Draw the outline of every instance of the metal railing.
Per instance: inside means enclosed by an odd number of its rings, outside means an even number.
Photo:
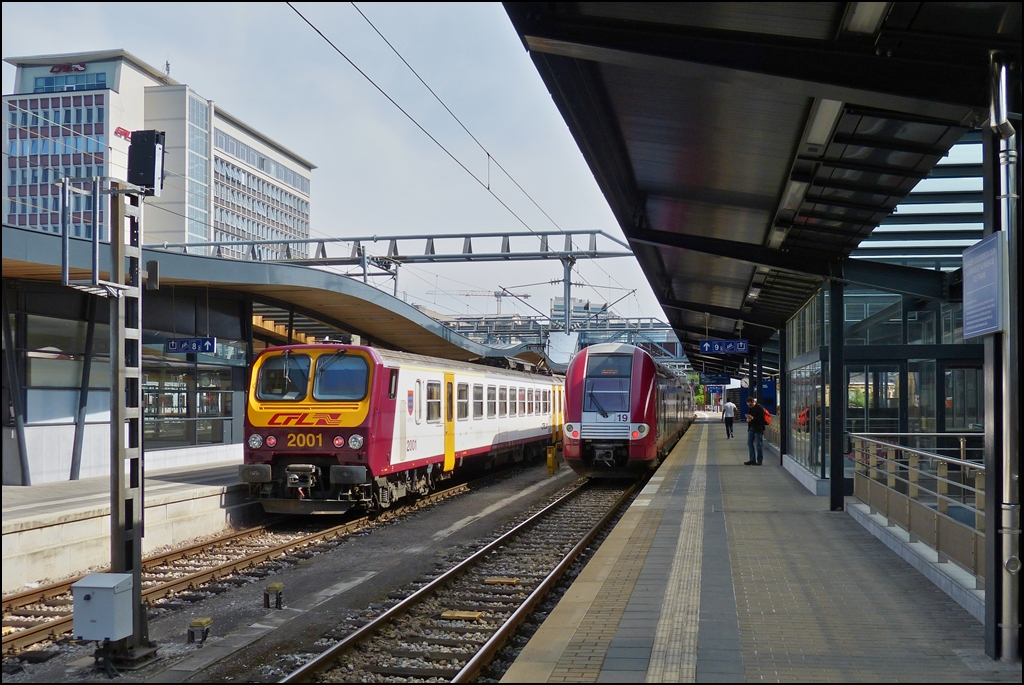
[[[951,561],[973,574],[978,588],[983,588],[984,569],[985,507],[985,468],[980,462],[940,454],[898,444],[893,438],[928,434],[890,434],[880,437],[873,434],[850,434],[853,450],[848,456],[854,463],[854,496],[869,506],[872,512],[885,516],[890,523],[908,532],[912,542],[920,541],[937,552],[941,561]],[[953,438],[971,438],[974,434],[930,434]],[[965,440],[961,452],[968,454]]]

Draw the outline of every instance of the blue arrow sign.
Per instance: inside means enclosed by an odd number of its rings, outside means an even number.
[[[202,338],[174,338],[166,340],[164,346],[164,351],[170,353],[195,353],[212,354],[216,351],[217,343],[217,337],[204,337]]]
[[[737,340],[704,340],[700,341],[700,352],[706,354],[745,354],[749,353],[749,344],[747,339],[739,339]]]

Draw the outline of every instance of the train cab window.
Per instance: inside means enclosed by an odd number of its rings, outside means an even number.
[[[413,397],[415,422],[418,424],[422,422],[422,381],[416,379]]]
[[[311,358],[307,355],[293,354],[289,351],[284,354],[269,357],[262,364],[259,372],[256,390],[257,399],[264,401],[301,401],[305,399],[308,391]]]
[[[316,400],[327,401],[358,401],[364,399],[367,394],[369,378],[369,365],[363,356],[336,353],[329,355],[321,355],[317,360],[313,389],[313,396]],[[395,391],[397,393],[397,370],[393,370]]]
[[[508,412],[507,403],[508,389],[503,386],[498,389],[498,414],[499,418],[503,418],[507,416]]]
[[[457,387],[457,418],[460,420],[466,420],[469,416],[469,386],[465,383],[459,383]]]
[[[487,386],[487,418],[494,418],[497,414],[497,407],[496,392],[497,390],[495,386]]]
[[[518,395],[519,413],[522,417],[527,414],[526,401],[526,388],[518,388]]]
[[[513,387],[509,387],[509,416],[517,416],[517,388]]]
[[[398,385],[399,369],[390,369],[388,399],[394,399],[397,397],[398,389]]]
[[[476,384],[473,387],[473,419],[482,419],[484,414],[484,386]]]
[[[437,422],[441,421],[441,384],[438,382],[428,382],[426,396],[427,418],[427,422]]]
[[[595,411],[605,415],[611,412],[629,412],[630,394],[630,380],[633,360],[632,355],[612,354],[610,355],[591,355],[588,360],[584,391],[584,402],[583,411],[591,412]]]

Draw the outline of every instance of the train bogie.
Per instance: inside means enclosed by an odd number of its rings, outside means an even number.
[[[539,452],[559,438],[561,427],[561,379],[363,347],[334,345],[306,345],[267,349],[254,361],[246,419],[246,453],[240,476],[268,512],[306,514],[343,512],[352,507],[382,509],[408,494],[425,494],[461,468]]]

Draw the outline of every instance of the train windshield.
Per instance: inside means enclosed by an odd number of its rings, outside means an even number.
[[[297,355],[288,351],[283,354],[273,356],[265,360],[260,368],[256,391],[257,399],[264,401],[300,401],[305,399],[308,391],[308,384],[311,361],[309,355]]]
[[[588,357],[587,375],[585,382],[583,411],[597,412],[606,418],[611,413],[628,412],[630,407],[630,380],[633,360],[632,355],[612,354],[614,355],[592,355]]]
[[[360,401],[366,397],[369,378],[369,365],[363,356],[341,354],[323,355],[318,358],[313,390],[314,399],[322,401]]]

